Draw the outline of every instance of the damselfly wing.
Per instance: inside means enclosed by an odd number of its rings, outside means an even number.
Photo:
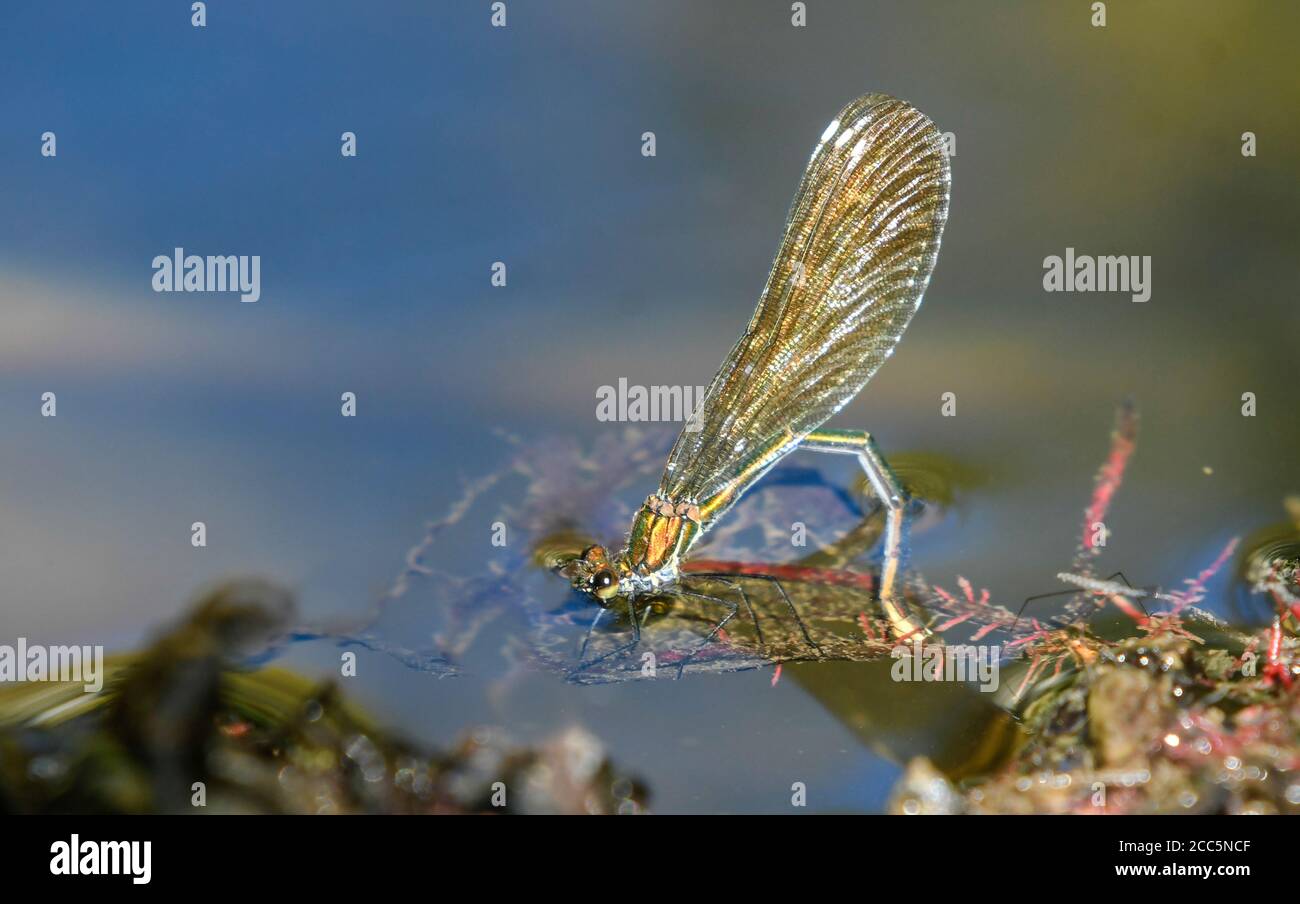
[[[709,386],[694,422],[687,424],[670,454],[660,486],[660,498],[699,502],[704,531],[773,465],[857,395],[893,351],[921,301],[935,264],[948,207],[951,173],[940,135],[930,120],[910,105],[885,95],[869,94],[848,104],[828,126],[814,150],[788,217],[784,237],[752,320]]]

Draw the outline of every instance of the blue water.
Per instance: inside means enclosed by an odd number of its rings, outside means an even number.
[[[1293,257],[1297,128],[1290,50],[1271,21],[1223,8],[1132,11],[1101,36],[1073,10],[1027,5],[909,7],[819,3],[801,32],[781,9],[678,3],[619,8],[597,3],[511,4],[508,29],[489,28],[486,4],[397,4],[209,4],[207,28],[191,28],[186,4],[14,4],[4,13],[0,233],[0,421],[6,435],[0,479],[0,634],[131,647],[179,612],[200,588],[228,575],[264,575],[294,590],[304,620],[354,618],[381,598],[424,526],[459,498],[462,482],[501,467],[515,453],[494,428],[533,444],[560,435],[587,445],[616,429],[593,416],[600,384],[705,384],[751,313],[808,149],[835,109],[867,89],[898,93],[958,135],[951,222],[929,296],[895,357],[835,425],[872,429],[884,449],[940,452],[990,477],[913,550],[914,564],[947,588],[962,574],[1010,604],[1051,589],[1070,555],[1117,401],[1131,393],[1143,408],[1142,443],[1113,510],[1107,561],[1137,582],[1174,586],[1207,564],[1229,538],[1281,518],[1281,495],[1295,490]],[[792,781],[808,782],[811,809],[879,809],[897,772],[789,680],[770,687],[770,671],[582,688],[542,672],[503,676],[509,617],[486,626],[455,678],[441,679],[367,653],[351,689],[400,731],[440,744],[481,721],[501,722],[525,740],[580,722],[649,783],[657,810],[786,810]],[[1068,246],[1154,257],[1153,300],[1042,293],[1041,259]],[[152,292],[150,260],[179,246],[193,253],[261,255],[262,299]],[[472,513],[437,553],[471,574],[493,562],[488,511]],[[333,675],[339,650],[324,643],[295,645],[286,661]],[[1237,136],[1248,125],[1265,137],[1258,159],[1242,159]],[[341,132],[358,134],[358,157],[339,155]],[[358,417],[340,417],[340,394],[357,393]],[[57,393],[58,417],[40,417],[41,393]],[[58,157],[39,156],[43,131],[57,133]],[[958,416],[940,416],[940,395],[958,392]],[[190,524],[207,523],[207,548],[190,546]],[[657,157],[639,155],[643,131],[657,132]],[[492,262],[507,262],[507,286],[489,285]],[[1258,395],[1257,417],[1240,416],[1242,392]]]

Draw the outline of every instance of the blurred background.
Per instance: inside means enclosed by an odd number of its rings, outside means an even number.
[[[933,283],[897,354],[834,425],[872,430],[883,449],[941,452],[989,476],[953,519],[913,549],[913,564],[941,585],[963,574],[1009,604],[1051,589],[1068,560],[1117,401],[1135,397],[1144,417],[1140,447],[1112,513],[1105,561],[1137,583],[1175,585],[1207,564],[1229,539],[1282,518],[1281,497],[1296,492],[1300,83],[1294,75],[1300,8],[1284,2],[1109,2],[1106,28],[1092,27],[1090,3],[808,2],[806,27],[792,27],[789,2],[507,2],[508,27],[490,27],[490,3],[208,3],[206,28],[191,28],[188,2],[99,3],[6,3],[0,35],[0,188],[0,417],[5,439],[0,479],[0,638],[131,646],[178,613],[199,587],[230,574],[259,574],[289,587],[312,618],[363,613],[384,591],[425,524],[460,496],[462,482],[500,465],[512,453],[492,431],[592,440],[622,425],[596,422],[596,388],[608,384],[706,384],[746,323],[765,280],[802,167],[827,122],[846,101],[872,90],[909,100],[956,137],[950,219]],[[896,770],[789,682],[770,689],[765,672],[582,689],[539,675],[504,703],[489,694],[491,674],[439,681],[378,656],[363,665],[355,687],[405,732],[437,739],[491,717],[526,735],[570,720],[589,726],[651,787],[656,810],[783,809],[794,779],[825,790],[812,808],[879,809]],[[190,253],[261,255],[262,300],[151,291],[151,259],[180,245]],[[1065,251],[1152,257],[1152,295],[1044,293],[1043,259]],[[456,556],[489,559],[487,509],[465,520]],[[358,394],[358,418],[338,416],[344,391]],[[207,522],[208,547],[190,546],[190,524]],[[41,393],[57,393],[58,417],[40,417]],[[342,132],[356,132],[358,157],[339,155]],[[489,284],[494,260],[508,264],[508,286]],[[39,154],[44,131],[57,133],[57,158]],[[942,393],[957,393],[957,417],[940,416]],[[1258,416],[1241,416],[1242,393],[1256,393]],[[656,133],[657,156],[641,156],[642,132]],[[1257,157],[1241,155],[1244,131],[1257,134]]]

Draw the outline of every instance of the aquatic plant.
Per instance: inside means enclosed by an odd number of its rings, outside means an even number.
[[[1084,520],[1084,533],[1071,570],[1058,576],[1077,587],[1058,617],[1043,622],[1031,617],[1032,632],[1006,643],[1022,674],[1004,703],[1017,719],[1016,736],[1004,763],[956,782],[923,757],[912,758],[896,788],[890,810],[899,813],[1300,813],[1300,699],[1296,692],[1300,663],[1293,549],[1275,535],[1247,546],[1236,573],[1249,579],[1245,594],[1270,598],[1275,610],[1270,626],[1254,631],[1235,628],[1196,606],[1206,597],[1206,584],[1231,560],[1238,544],[1234,538],[1208,566],[1174,591],[1141,590],[1093,575],[1100,545],[1089,544],[1092,526],[1103,520],[1136,446],[1137,413],[1127,405],[1120,413],[1107,462],[1100,471]],[[1098,619],[1101,608],[1110,605],[1119,618]]]

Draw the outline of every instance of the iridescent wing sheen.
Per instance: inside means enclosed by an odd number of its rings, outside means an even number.
[[[752,320],[713,380],[697,412],[684,428],[670,455],[660,487],[660,496],[714,503],[701,509],[706,530],[754,481],[855,396],[892,352],[920,303],[935,263],[948,207],[951,172],[935,124],[909,104],[884,95],[870,94],[849,103],[826,129],[812,155],[788,216],[784,238]]]

